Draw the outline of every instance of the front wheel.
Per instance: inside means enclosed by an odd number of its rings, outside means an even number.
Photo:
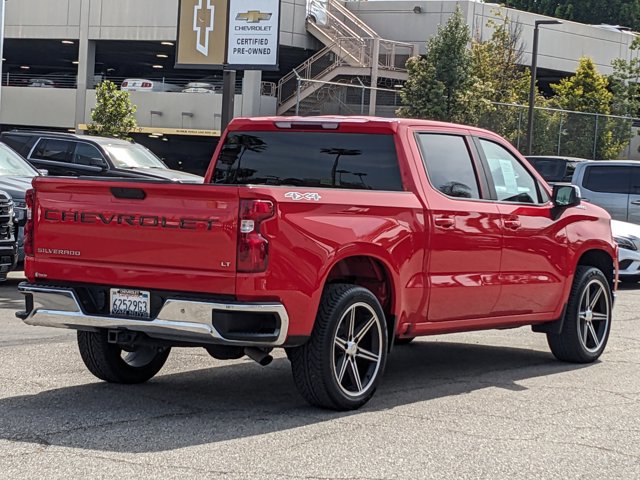
[[[607,279],[600,269],[593,267],[579,266],[576,271],[562,330],[560,334],[547,334],[548,343],[552,352],[559,360],[577,363],[590,363],[598,359],[605,349],[611,328],[612,308],[612,293]]]
[[[81,356],[88,370],[96,377],[110,383],[136,384],[146,382],[157,374],[164,365],[170,352],[170,348],[161,348],[149,346],[139,346],[126,350],[116,344],[108,343],[107,330],[96,332],[77,331],[78,344]]]
[[[311,338],[305,345],[290,350],[290,356],[294,381],[301,395],[313,405],[336,410],[352,410],[361,407],[372,397],[378,385],[385,367],[388,342],[385,317],[377,298],[367,289],[355,285],[337,284],[328,286],[323,295]]]

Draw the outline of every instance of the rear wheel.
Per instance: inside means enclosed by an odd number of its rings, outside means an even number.
[[[547,334],[547,340],[553,354],[560,360],[578,363],[589,363],[598,359],[605,349],[608,339],[611,326],[612,304],[612,294],[607,278],[600,270],[594,267],[579,266],[576,271],[562,330],[561,334]]]
[[[146,382],[157,374],[165,363],[170,352],[170,348],[163,348],[148,346],[137,346],[125,349],[117,344],[109,343],[107,339],[107,330],[95,332],[77,331],[78,344],[81,356],[86,366],[93,375],[102,380],[112,383],[134,384]]]
[[[376,297],[367,289],[353,285],[338,284],[328,286],[323,295],[311,338],[305,345],[289,350],[295,384],[303,397],[313,405],[338,410],[351,410],[361,407],[372,397],[379,383],[386,361],[388,340],[384,314]]]

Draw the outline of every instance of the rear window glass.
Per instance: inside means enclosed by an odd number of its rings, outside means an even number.
[[[630,193],[630,181],[632,170],[630,167],[622,166],[595,166],[588,167],[585,176],[584,187],[589,190],[595,192],[618,193],[626,194]]]
[[[560,159],[528,158],[526,158],[529,162],[547,182],[555,182],[570,181],[575,169],[575,163]]]
[[[22,135],[2,134],[1,141],[6,144],[19,153],[24,157],[28,155],[32,147],[35,142],[35,137],[26,135]]]
[[[237,132],[229,134],[217,163],[212,182],[218,184],[285,185],[289,186],[397,191],[403,190],[393,136],[328,132],[288,132]]]

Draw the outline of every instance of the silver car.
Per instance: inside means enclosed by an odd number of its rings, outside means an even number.
[[[640,224],[640,162],[625,160],[623,161],[601,161],[581,162],[577,164],[571,182],[580,187],[583,200],[588,201],[603,208],[616,220],[633,223]]]
[[[640,281],[640,225],[613,220],[611,225],[614,238],[619,247],[619,253],[618,257],[619,263],[619,279],[623,282],[627,282],[634,283]]]

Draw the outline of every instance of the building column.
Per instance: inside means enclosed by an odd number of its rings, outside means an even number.
[[[261,112],[261,93],[262,71],[256,70],[248,70],[244,72],[242,88],[242,103],[241,116],[259,116]]]
[[[87,90],[93,86],[95,65],[96,42],[89,40],[90,16],[91,0],[81,0],[80,24],[79,29],[79,49],[76,102],[75,123],[74,127],[79,135],[85,133],[79,129],[79,125],[90,121],[86,117]]]

